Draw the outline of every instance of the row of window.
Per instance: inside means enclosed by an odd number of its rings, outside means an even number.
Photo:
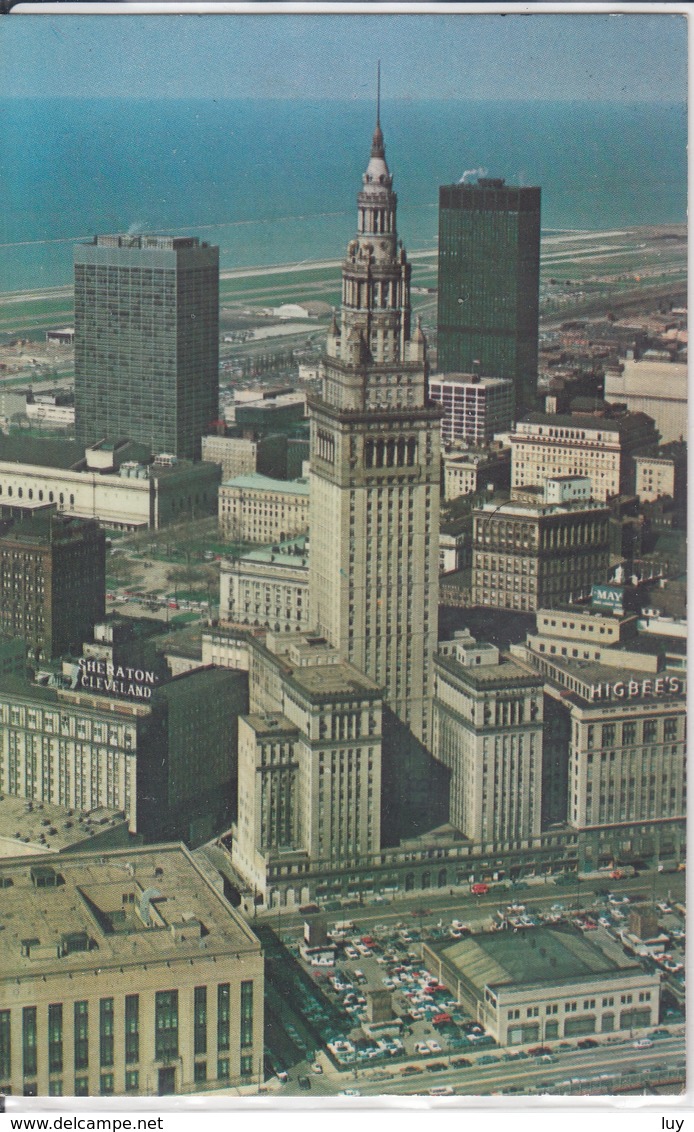
[[[155,1060],[167,1061],[178,1057],[179,1043],[179,992],[174,990],[155,992]],[[62,1072],[64,1066],[64,1012],[62,1003],[54,1003],[48,1007],[48,1068],[50,1073]],[[125,996],[124,1021],[124,1053],[126,1065],[132,1065],[140,1060],[140,1009],[139,994]],[[81,999],[73,1004],[74,1067],[76,1071],[89,1068],[89,1002]],[[99,1001],[99,1064],[102,1069],[114,1066],[114,997],[105,997]],[[37,1007],[24,1007],[22,1011],[22,1072],[26,1079],[37,1075]],[[201,986],[194,989],[194,1051],[196,1055],[207,1053],[208,1035],[207,986]],[[230,983],[217,985],[217,1051],[224,1052],[230,1051]],[[240,1027],[239,1038],[241,1050],[253,1045],[253,981],[243,981],[240,988]],[[0,1010],[0,1080],[10,1079],[12,1061],[10,1009]]]

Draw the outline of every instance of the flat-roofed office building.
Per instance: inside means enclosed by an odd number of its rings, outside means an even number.
[[[76,433],[79,443],[92,444],[103,438],[114,440],[124,436],[147,445],[152,453],[170,453],[189,459],[200,459],[202,437],[218,415],[219,359],[219,249],[199,242],[198,238],[160,235],[100,235],[75,247],[75,391]]]
[[[476,934],[455,942],[424,945],[424,961],[428,969],[450,988],[470,1015],[482,1024],[500,1046],[540,1042],[595,1034],[628,1033],[635,1029],[656,1025],[659,1019],[660,974],[647,972],[638,961],[626,958],[620,949],[612,948],[608,954],[571,926],[544,926],[517,932],[499,931]]]
[[[507,186],[502,179],[481,178],[475,183],[460,183],[439,188],[439,232],[438,369],[443,373],[479,373],[513,381],[516,414],[533,407],[536,398],[538,351],[540,239],[540,188]]]
[[[187,1094],[259,1082],[262,1078],[264,970],[260,942],[182,845],[160,845],[101,853],[75,853],[47,858],[3,861],[0,871],[5,929],[0,935],[0,1093],[30,1096],[86,1096]]]

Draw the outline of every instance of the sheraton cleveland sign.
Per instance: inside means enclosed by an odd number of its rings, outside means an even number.
[[[77,686],[89,690],[134,698],[151,699],[153,685],[157,684],[157,677],[153,672],[128,666],[114,665],[109,662],[87,658],[80,658]]]

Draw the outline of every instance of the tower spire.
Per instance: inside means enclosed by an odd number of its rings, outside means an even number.
[[[384,143],[380,122],[380,93],[381,81],[380,60],[378,60],[377,67],[377,96],[376,119],[376,124],[373,136],[371,150],[371,157],[384,158],[385,154]]]
[[[376,124],[380,126],[380,85],[381,81],[380,68],[380,60],[378,60],[377,67],[377,109]]]

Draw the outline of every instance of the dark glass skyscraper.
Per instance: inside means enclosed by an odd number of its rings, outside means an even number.
[[[438,371],[442,373],[475,373],[514,380],[516,414],[534,406],[537,379],[540,241],[540,187],[521,188],[506,186],[503,180],[481,179],[475,184],[459,184],[440,187],[439,209],[438,334]]]
[[[200,458],[201,437],[218,414],[219,250],[192,237],[105,235],[75,247],[75,391],[77,440],[88,445],[104,438],[114,440],[125,436],[148,445],[153,453],[164,452],[191,459]]]

